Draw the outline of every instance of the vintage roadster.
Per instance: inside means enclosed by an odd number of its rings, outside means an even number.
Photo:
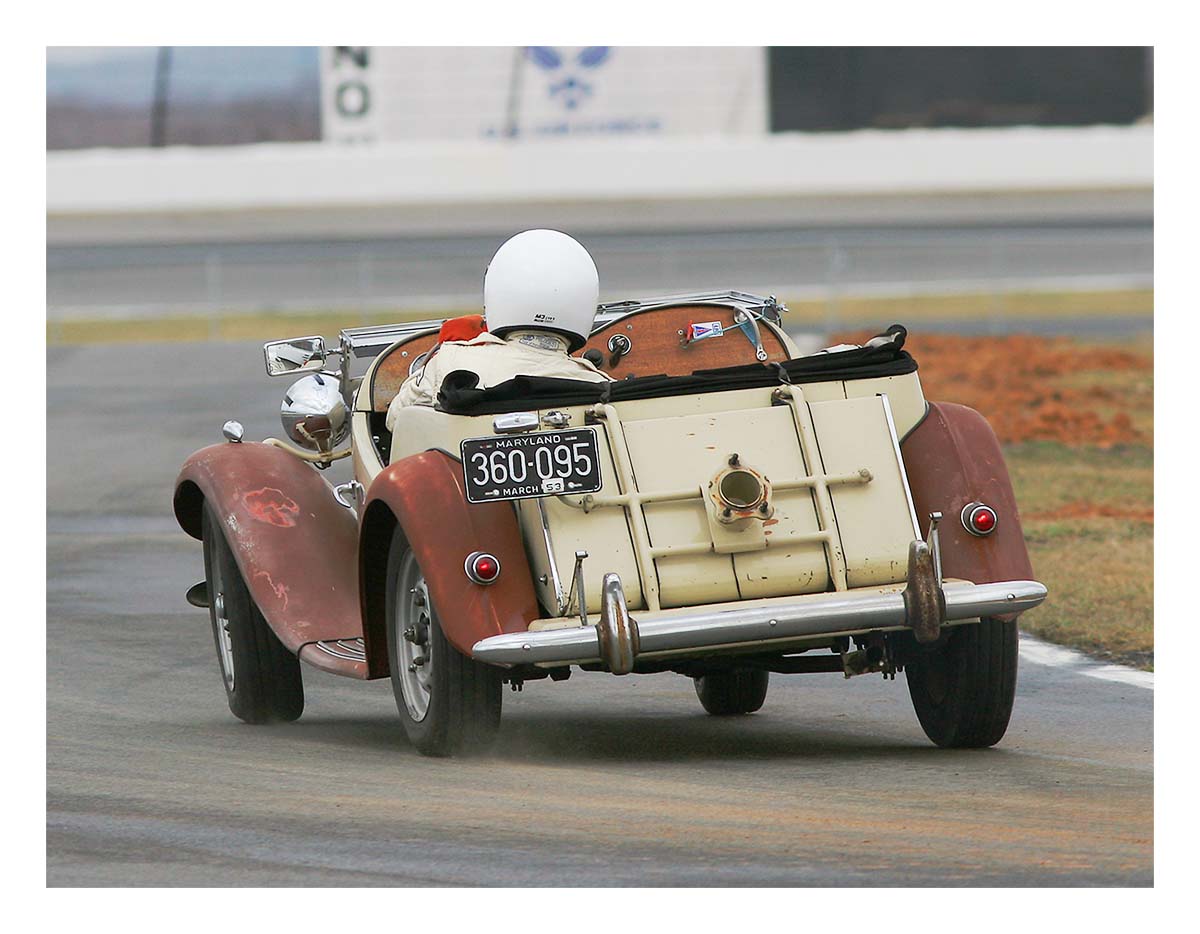
[[[861,345],[801,356],[781,325],[782,306],[773,300],[730,291],[602,305],[583,355],[616,379],[609,384],[521,376],[487,389],[447,378],[435,406],[404,407],[389,430],[384,416],[400,385],[436,341],[440,321],[344,330],[335,350],[316,337],[267,343],[264,350],[269,375],[303,374],[285,394],[282,420],[292,442],[249,443],[237,421],[225,423],[225,440],[189,457],[175,484],[174,511],[184,531],[203,542],[204,580],[188,590],[188,602],[208,609],[229,706],[245,722],[295,720],[304,706],[300,661],[351,679],[390,678],[405,731],[421,753],[441,755],[483,747],[499,730],[503,683],[567,679],[574,668],[623,674],[665,672],[691,677],[703,709],[714,715],[748,714],[763,705],[770,673],[905,674],[913,706],[926,735],[940,746],[987,746],[1001,740],[1010,718],[1017,669],[1017,616],[1046,598],[1033,577],[1002,452],[988,424],[976,411],[951,403],[926,401],[900,325]],[[334,487],[320,472],[342,457],[352,457],[353,478]]]

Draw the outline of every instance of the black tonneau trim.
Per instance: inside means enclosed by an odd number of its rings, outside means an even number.
[[[547,377],[519,376],[486,389],[478,389],[478,375],[464,369],[447,374],[437,395],[437,409],[452,414],[484,415],[523,410],[673,396],[775,386],[782,382],[805,383],[875,378],[904,375],[917,371],[917,362],[902,348],[907,332],[901,325],[894,325],[867,346],[840,352],[816,354],[770,365],[756,364],[697,371],[687,376],[646,376],[605,383]]]

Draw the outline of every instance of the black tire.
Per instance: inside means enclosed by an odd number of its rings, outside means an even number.
[[[480,752],[491,746],[499,729],[502,706],[502,677],[499,669],[475,661],[459,652],[444,636],[434,607],[428,602],[429,612],[424,621],[421,646],[432,658],[427,707],[419,720],[405,699],[401,640],[405,637],[399,624],[401,600],[408,600],[408,592],[401,583],[401,574],[409,560],[419,576],[423,577],[401,529],[396,527],[389,552],[386,599],[388,653],[394,697],[405,731],[415,748],[424,755],[439,757]]]
[[[1016,684],[1018,659],[1018,636],[1016,622],[985,618],[979,623],[954,627],[943,645],[930,651],[915,650],[905,663],[906,678],[917,717],[928,738],[940,747],[973,748],[993,746],[1004,736],[1010,720]]]
[[[764,670],[742,668],[710,673],[693,679],[696,693],[707,714],[718,716],[744,715],[759,710],[765,701],[769,683],[769,672]]]
[[[303,682],[298,659],[287,650],[268,626],[251,597],[219,522],[206,503],[202,518],[205,571],[210,601],[210,618],[219,666],[230,710],[239,719],[252,724],[294,721],[301,716],[304,706]],[[229,642],[223,649],[218,609],[223,609]],[[226,668],[226,648],[232,661],[232,678]]]

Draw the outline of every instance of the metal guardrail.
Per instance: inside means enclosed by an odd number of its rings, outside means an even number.
[[[826,324],[837,326],[840,316],[839,302],[850,296],[962,293],[994,295],[997,314],[1003,315],[1003,296],[1011,291],[1143,288],[1153,283],[1153,231],[1148,226],[1104,228],[1023,228],[832,231],[768,231],[585,236],[601,271],[604,298],[614,300],[638,295],[738,288],[791,300],[816,299],[826,302]],[[365,316],[386,308],[435,313],[478,308],[482,270],[497,240],[471,237],[448,240],[122,246],[50,248],[47,261],[47,295],[49,320],[297,311],[361,311]]]

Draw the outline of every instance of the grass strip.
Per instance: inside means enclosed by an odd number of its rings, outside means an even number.
[[[1047,585],[1050,595],[1044,605],[1022,616],[1022,627],[1050,641],[1075,647],[1094,655],[1146,669],[1153,669],[1153,452],[1148,445],[1106,449],[1049,442],[1035,442],[1010,446],[1005,452],[1036,577]]]
[[[922,321],[966,319],[1063,318],[1091,316],[1146,317],[1149,323],[1153,310],[1153,291],[1147,290],[1101,292],[1047,292],[859,298],[787,302],[792,312],[784,319],[787,326],[844,327],[857,325],[884,326],[895,321],[917,326]],[[329,337],[346,327],[384,324],[445,317],[466,313],[471,309],[387,308],[378,310],[327,309],[312,311],[221,311],[209,313],[54,319],[47,320],[47,344],[123,343],[221,340],[266,340],[299,334],[318,333]]]

